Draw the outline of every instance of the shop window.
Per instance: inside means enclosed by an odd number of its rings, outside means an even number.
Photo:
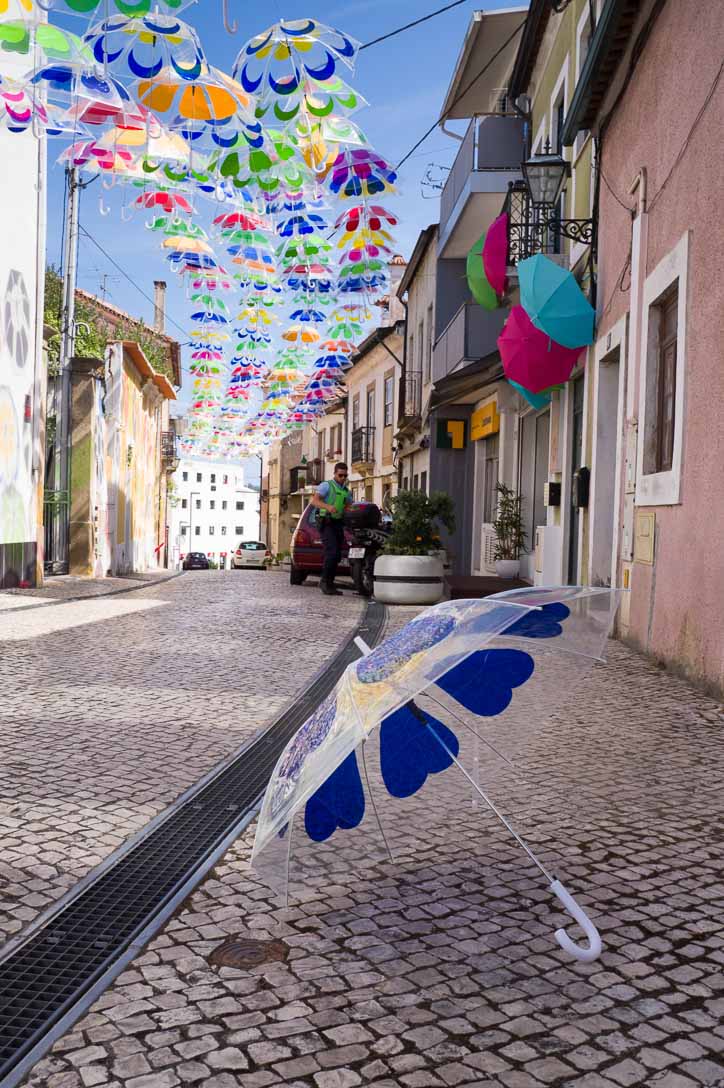
[[[495,518],[497,504],[496,485],[498,481],[499,465],[499,435],[495,434],[484,439],[485,445],[484,455],[483,506],[483,522],[489,525]]]

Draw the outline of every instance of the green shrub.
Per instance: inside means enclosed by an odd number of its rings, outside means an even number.
[[[390,500],[393,516],[392,533],[384,549],[385,554],[400,555],[426,555],[441,547],[439,529],[442,525],[450,533],[455,532],[455,521],[454,504],[450,496],[443,492],[434,492],[429,496],[420,491],[401,491]]]

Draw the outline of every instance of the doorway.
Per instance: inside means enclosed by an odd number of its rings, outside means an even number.
[[[521,577],[532,582],[534,574],[536,528],[546,523],[546,511],[544,503],[544,487],[548,477],[550,425],[550,410],[539,413],[529,413],[520,420],[519,443],[519,472],[518,487],[522,502],[522,516],[525,535],[525,551],[521,555]]]
[[[592,467],[591,512],[591,556],[590,583],[595,586],[610,586],[617,576],[613,570],[613,549],[616,515],[616,472],[619,435],[618,405],[620,370],[620,344],[597,363],[596,410]]]
[[[584,398],[584,376],[579,376],[572,384],[572,431],[570,476],[572,481],[575,472],[582,467],[583,444]],[[573,506],[571,488],[569,516],[568,565],[568,584],[575,585],[579,584],[579,540],[580,512],[579,508]]]

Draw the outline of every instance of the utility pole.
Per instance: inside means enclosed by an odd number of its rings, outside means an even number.
[[[53,573],[67,573],[69,564],[70,465],[72,438],[71,413],[71,366],[75,345],[75,297],[77,270],[79,227],[79,201],[82,187],[78,167],[66,168],[67,204],[64,237],[63,287],[61,321],[60,372],[60,394],[59,415],[56,428],[55,463],[55,476],[56,518],[54,528],[54,538]]]

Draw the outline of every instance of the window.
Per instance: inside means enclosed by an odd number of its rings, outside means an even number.
[[[318,459],[324,458],[326,448],[325,443],[326,432],[322,429],[320,429],[317,434],[317,450],[316,455]]]
[[[372,389],[368,389],[366,397],[366,406],[367,412],[366,416],[368,428],[375,426],[375,390],[373,387]]]
[[[210,481],[213,485],[216,481],[216,474],[211,472],[210,477]]]
[[[194,530],[194,534],[195,536],[199,536],[200,534],[200,527],[198,526],[196,526]]]
[[[244,510],[244,502],[242,501],[237,500],[236,503],[236,509],[237,511]]]
[[[210,509],[215,509],[216,504],[215,500],[210,500],[209,505]]]
[[[188,505],[188,500],[184,497],[181,501],[181,505],[182,509],[187,509]]]
[[[182,480],[185,482],[189,481],[188,480],[188,472],[183,470],[182,475]]]
[[[186,525],[182,525],[180,529],[180,535],[184,538],[187,534],[187,527]]]
[[[215,531],[215,529],[213,525],[209,527],[208,532],[209,535],[214,535]]]
[[[222,510],[226,510],[228,506],[228,504],[227,500],[222,500],[221,504],[221,508]]]
[[[416,474],[413,477],[413,488],[412,486],[413,491],[418,491],[419,489],[419,476],[420,475]]]
[[[429,382],[431,378],[432,355],[433,339],[433,306],[430,305],[427,310],[425,363],[424,368],[424,378],[425,382]]]
[[[415,339],[413,335],[409,336],[407,367],[408,373],[414,372],[415,348]]]
[[[235,528],[235,534],[241,536],[243,536],[244,531],[244,527],[242,526],[238,526],[238,524]]]
[[[393,403],[394,381],[394,376],[385,377],[384,384],[384,427],[391,426],[393,422]]]
[[[644,470],[650,473],[671,471],[673,461],[675,422],[676,373],[678,328],[678,282],[649,308],[649,348],[654,358],[654,376],[655,394],[647,447],[645,451]]]
[[[352,429],[355,430],[359,428],[360,406],[360,398],[358,393],[353,399],[352,408]]]
[[[420,490],[425,494],[427,494],[427,471],[421,473],[420,478]]]
[[[195,508],[198,510],[202,509],[201,508],[201,501],[202,500],[199,499],[195,500]]]
[[[417,338],[417,344],[418,356],[416,369],[419,374],[423,374],[425,348],[424,325],[423,319],[418,323]]]
[[[408,477],[403,477],[402,484],[402,490],[407,491],[409,486],[409,481]]]
[[[221,529],[221,535],[227,535],[227,528],[226,526],[222,526]]]
[[[226,485],[228,484],[229,480],[229,479],[228,475],[224,474],[223,477],[223,484]]]
[[[483,502],[483,522],[490,525],[496,516],[497,498],[495,489],[498,481],[499,461],[499,435],[495,434],[484,439],[485,444],[484,455]]]
[[[198,482],[202,482],[202,474],[201,472],[197,472],[196,477],[196,481]]]

